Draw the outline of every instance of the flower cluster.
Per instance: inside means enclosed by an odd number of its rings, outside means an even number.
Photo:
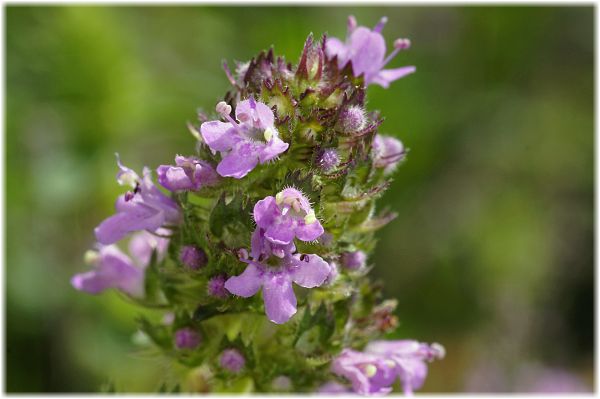
[[[199,124],[188,126],[198,142],[194,155],[176,155],[174,165],[162,164],[155,170],[160,188],[153,183],[151,170],[145,167],[141,177],[117,159],[117,182],[130,188],[116,199],[116,212],[95,229],[97,244],[84,258],[94,269],[71,278],[75,288],[95,295],[113,287],[140,305],[167,312],[156,317],[140,317],[139,329],[163,354],[190,369],[182,387],[188,391],[233,392],[354,392],[365,395],[389,393],[398,379],[407,395],[423,385],[427,372],[427,362],[444,357],[443,347],[410,340],[388,342],[380,339],[399,325],[394,314],[395,301],[384,300],[378,285],[371,283],[369,257],[374,247],[374,233],[394,218],[393,214],[376,212],[375,203],[389,185],[391,176],[408,152],[397,138],[379,134],[380,115],[366,109],[366,88],[373,84],[387,88],[392,82],[415,71],[414,66],[384,69],[398,53],[411,47],[408,39],[397,39],[389,56],[381,32],[387,20],[383,18],[373,29],[361,26],[350,16],[346,41],[324,37],[318,43],[309,35],[296,67],[269,50],[231,70],[223,64],[232,88],[209,116],[202,113]],[[128,240],[129,256],[122,252],[117,245]]]

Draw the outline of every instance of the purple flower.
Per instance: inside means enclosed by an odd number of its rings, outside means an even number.
[[[324,230],[317,218],[307,198],[298,190],[294,188],[287,188],[277,194],[276,197],[269,196],[264,199],[257,202],[254,208],[254,218],[258,226],[266,231],[264,234],[267,240],[277,244],[290,244],[295,237],[303,241],[310,241],[315,240],[323,234]]]
[[[380,33],[387,21],[385,17],[371,30],[362,26],[357,27],[356,20],[350,15],[348,22],[348,35],[345,43],[336,38],[327,38],[325,51],[328,58],[332,58],[336,56],[339,68],[343,68],[350,61],[354,76],[364,75],[365,86],[372,83],[388,88],[390,83],[413,72],[417,69],[413,66],[384,70],[385,65],[400,51],[410,47],[410,42],[406,39],[397,39],[394,43],[394,50],[385,58],[386,48],[384,37]]]
[[[373,165],[378,168],[384,168],[384,173],[387,174],[392,173],[395,169],[399,162],[403,160],[406,154],[403,144],[397,139],[393,137],[381,135],[377,134],[374,138],[373,143]]]
[[[181,263],[190,269],[194,270],[198,270],[206,265],[208,260],[205,251],[195,246],[191,245],[187,245],[180,248],[179,259]]]
[[[94,266],[93,270],[73,276],[71,280],[72,286],[78,290],[94,294],[98,294],[110,288],[115,288],[134,297],[142,297],[144,293],[144,269],[149,264],[152,253],[156,251],[158,261],[163,259],[168,245],[168,239],[157,237],[144,231],[136,233],[131,239],[129,245],[129,252],[133,256],[133,260],[114,245],[100,246],[99,250],[86,252],[86,261]]]
[[[218,275],[208,280],[207,291],[210,296],[218,298],[223,299],[229,296],[229,292],[225,288],[226,276],[222,275]]]
[[[132,256],[133,260],[118,249],[115,245],[103,246],[97,251],[88,251],[85,260],[96,268],[91,271],[75,275],[71,280],[72,285],[79,290],[93,294],[97,294],[111,288],[116,288],[132,296],[139,297],[143,296],[144,290],[144,270],[150,262],[152,254],[156,252],[157,260],[161,261],[164,257],[168,246],[169,239],[156,236],[145,231],[141,231],[133,235],[129,244],[129,251]],[[161,228],[157,232],[164,235],[169,232]]]
[[[217,104],[217,111],[229,122],[223,122],[216,120],[203,123],[200,128],[203,141],[214,151],[219,151],[223,157],[217,167],[217,172],[222,176],[241,179],[258,165],[275,159],[290,146],[281,140],[274,125],[274,115],[272,111],[267,105],[255,101],[252,97],[238,103],[235,111],[236,121],[230,115],[231,107],[224,102]]]
[[[233,294],[244,297],[250,297],[254,295],[262,288],[266,314],[269,320],[277,324],[282,324],[289,320],[296,312],[297,301],[292,286],[292,282],[306,288],[314,288],[322,285],[330,272],[330,266],[318,255],[291,254],[289,252],[284,254],[284,258],[272,257],[268,258],[268,264],[252,260],[243,260],[249,264],[241,275],[228,278],[224,287]]]
[[[99,243],[106,245],[111,244],[121,239],[131,232],[141,230],[155,231],[165,224],[178,224],[181,219],[180,209],[176,202],[164,194],[152,183],[150,169],[144,168],[142,179],[132,170],[123,166],[117,157],[119,171],[117,175],[117,180],[121,185],[126,184],[131,186],[134,190],[118,197],[115,207],[117,213],[104,220],[95,230],[95,234]]]
[[[386,394],[392,391],[391,386],[396,378],[396,374],[392,364],[386,361],[383,357],[371,354],[358,352],[350,349],[345,349],[338,357],[334,359],[331,369],[335,374],[344,377],[350,381],[354,392],[363,395],[377,395]]]
[[[144,231],[137,232],[131,236],[129,243],[129,252],[135,259],[139,260],[139,264],[144,267],[150,264],[151,258],[153,253],[156,252],[156,261],[160,262],[164,259],[169,243],[169,239],[165,237],[171,233],[168,229],[158,228],[154,234]]]
[[[232,372],[236,373],[240,372],[245,365],[245,359],[241,353],[236,349],[228,349],[223,351],[220,358],[220,364],[222,368]]]
[[[362,251],[354,251],[352,252],[345,252],[341,254],[340,260],[342,265],[346,268],[352,270],[356,270],[361,268],[365,266],[367,258],[366,254]]]
[[[440,345],[435,343],[431,345],[424,344],[414,340],[400,340],[396,341],[376,341],[372,342],[365,348],[365,352],[369,354],[385,358],[385,363],[395,371],[395,375],[400,378],[405,394],[409,395],[415,390],[421,388],[425,380],[428,371],[426,362],[432,361],[435,359],[442,359],[445,355],[445,349]]]
[[[200,335],[193,329],[189,327],[185,327],[180,329],[175,332],[175,344],[178,349],[194,349],[200,345],[201,339]]]
[[[161,185],[170,191],[175,192],[189,190],[196,191],[205,186],[211,186],[217,183],[219,177],[211,165],[206,162],[193,157],[184,157],[178,154],[175,158],[176,166],[166,165],[160,165],[157,169],[158,180]]]

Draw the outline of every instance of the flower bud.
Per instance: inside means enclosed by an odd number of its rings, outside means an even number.
[[[383,168],[385,174],[389,174],[393,172],[398,164],[405,158],[406,151],[401,141],[393,137],[381,135],[377,134],[374,139],[372,148],[373,152],[373,165],[378,168]]]
[[[346,108],[341,111],[339,115],[337,120],[336,127],[339,131],[345,134],[352,134],[358,132],[364,128],[367,122],[367,118],[363,109],[359,106],[354,105]]]
[[[345,252],[341,255],[340,260],[342,265],[346,268],[350,270],[356,270],[361,268],[365,266],[367,258],[366,254],[362,251],[354,251],[352,252]]]
[[[330,271],[324,283],[325,287],[333,284],[337,278],[339,274],[339,272],[338,267],[336,263],[332,261],[328,262],[330,269]]]
[[[281,375],[277,377],[272,381],[271,385],[274,391],[289,391],[292,387],[292,383],[290,378],[284,375]]]
[[[162,320],[162,324],[167,325],[172,325],[174,322],[176,317],[174,312],[168,312],[164,314]]]
[[[205,251],[195,246],[188,245],[182,247],[180,251],[179,259],[181,263],[190,269],[194,270],[198,270],[206,265],[208,260]]]
[[[220,358],[220,364],[222,368],[234,373],[239,373],[245,365],[245,359],[241,353],[236,349],[228,349],[223,351]]]
[[[185,327],[180,329],[175,332],[175,344],[178,349],[194,349],[199,346],[201,340],[200,336],[196,331],[189,327]]]
[[[229,292],[224,287],[226,279],[225,275],[218,275],[208,280],[207,291],[210,296],[218,298],[223,299],[229,296]]]
[[[315,162],[317,166],[325,172],[329,172],[336,168],[340,163],[340,159],[337,150],[332,148],[327,148],[319,151],[316,158]]]

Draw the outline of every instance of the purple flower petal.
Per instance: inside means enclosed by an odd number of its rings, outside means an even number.
[[[273,223],[276,217],[279,213],[275,198],[273,196],[269,196],[259,201],[254,205],[253,216],[255,221],[259,227],[265,228],[269,227],[271,223]]]
[[[343,68],[348,61],[348,52],[345,44],[337,38],[331,37],[332,38],[327,38],[325,52],[328,58],[332,58],[337,55],[338,68]]]
[[[276,274],[265,280],[263,287],[263,293],[266,315],[271,321],[277,324],[282,324],[288,321],[297,311],[297,301],[293,290],[291,281],[284,275]]]
[[[216,151],[226,151],[230,150],[237,140],[237,135],[235,129],[231,124],[215,120],[216,121],[203,122],[200,128],[202,137],[206,144],[212,149]]]
[[[354,18],[348,28],[350,34],[345,43],[335,38],[328,38],[325,51],[328,58],[338,57],[338,66],[341,68],[350,62],[354,76],[363,76],[365,85],[375,83],[387,88],[391,82],[414,72],[414,67],[407,67],[388,70],[382,70],[388,62],[392,59],[401,51],[410,48],[410,41],[406,39],[397,39],[394,43],[394,50],[385,58],[386,48],[385,41],[380,32],[388,19],[382,18],[373,30],[363,26],[357,27]]]
[[[262,254],[267,257],[274,255],[279,258],[283,258],[287,255],[295,252],[296,248],[293,242],[282,245],[273,243],[265,238],[265,231],[259,227],[253,232],[251,239],[251,255],[254,260],[258,260]]]
[[[377,395],[386,394],[392,391],[390,385],[394,382],[395,376],[394,371],[384,363],[384,358],[348,349],[345,349],[333,362],[331,368],[333,372],[348,379],[352,384],[353,391],[362,395]]]
[[[148,206],[143,203],[138,202],[129,204],[127,212],[120,212],[104,220],[95,230],[96,237],[99,243],[106,245],[111,244],[123,238],[130,232],[140,230],[149,230],[153,231],[160,227],[165,220],[165,215],[157,209]]]
[[[265,237],[273,242],[277,244],[287,244],[291,243],[294,238],[294,221],[288,218],[279,222],[275,222],[268,226],[265,232]]]
[[[117,163],[119,170],[116,176],[117,182],[121,185],[128,185],[134,187],[136,182],[140,180],[138,175],[131,169],[123,165],[120,160],[119,154],[115,154],[117,159]]]
[[[322,259],[322,258],[315,254],[305,255],[296,254],[290,257],[290,263],[292,267],[290,269],[290,276],[295,283],[306,288],[312,288],[320,286],[323,284],[329,275],[331,270],[329,264]]]
[[[228,155],[223,158],[217,167],[217,171],[221,176],[228,177],[232,177],[240,179],[247,175],[258,163],[258,158],[248,151],[231,151]],[[249,143],[244,143],[243,146],[249,146]]]
[[[319,237],[324,233],[324,229],[318,220],[317,220],[312,223],[307,224],[301,221],[295,231],[295,234],[297,238],[303,241],[311,241],[315,240]]]
[[[265,104],[248,99],[240,102],[238,104],[235,111],[236,115],[236,119],[243,123],[246,123],[254,127],[265,129],[274,125],[274,115],[271,109]]]
[[[267,145],[262,148],[258,154],[259,158],[261,164],[269,161],[278,157],[282,153],[288,149],[289,145],[276,136],[274,136],[268,143]]]
[[[383,70],[379,71],[371,80],[372,83],[376,83],[385,88],[388,88],[390,83],[396,80],[406,76],[416,71],[416,67],[412,66],[402,67],[393,69]]]
[[[91,294],[98,294],[110,288],[116,288],[132,296],[142,296],[144,289],[144,274],[142,270],[133,265],[131,259],[124,254],[115,246],[108,246],[102,248],[99,252],[95,270],[84,273],[75,275],[71,280],[73,287],[81,291],[87,292]]]
[[[132,235],[129,245],[129,252],[134,259],[137,260],[138,265],[145,268],[150,262],[153,253],[156,251],[157,261],[159,262],[163,260],[169,244],[169,239],[161,237],[146,231],[141,231]],[[162,235],[167,235],[171,232],[165,229],[159,229],[155,232]]]
[[[177,155],[175,159],[177,166],[166,165],[162,165],[157,168],[158,181],[165,188],[173,192],[185,190],[199,190],[201,187],[215,185],[218,181],[218,176],[216,172],[210,164],[204,161],[191,157],[184,157]]]
[[[166,165],[160,165],[157,169],[158,180],[161,185],[170,191],[190,190],[194,188],[193,184],[183,168]]]
[[[250,297],[256,294],[260,288],[262,284],[263,271],[254,265],[253,264],[249,264],[241,275],[230,277],[225,283],[225,288],[233,294],[243,297]]]
[[[181,213],[178,205],[173,199],[166,195],[157,188],[152,181],[151,176],[151,170],[145,167],[143,171],[144,178],[142,180],[140,187],[140,194],[144,204],[155,208],[164,213],[164,218],[167,223],[178,224],[181,220]]]
[[[357,27],[350,37],[349,42],[350,52],[352,61],[353,71],[356,76],[363,74],[368,75],[378,71],[382,66],[386,49],[385,42],[381,34],[372,31],[365,27]]]

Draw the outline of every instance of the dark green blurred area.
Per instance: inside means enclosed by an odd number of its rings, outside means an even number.
[[[197,106],[210,111],[229,87],[220,65],[221,59],[245,61],[269,45],[295,63],[308,32],[344,37],[347,14],[355,14],[360,24],[373,26],[382,15],[387,15],[386,38],[410,37],[414,47],[394,60],[391,66],[416,64],[419,72],[393,84],[390,89],[369,88],[369,109],[380,109],[387,119],[379,131],[399,137],[411,150],[380,206],[391,206],[400,216],[381,232],[373,276],[383,279],[387,296],[398,298],[399,336],[445,344],[447,359],[433,364],[423,392],[522,392],[534,390],[542,376],[556,382],[561,374],[575,388],[593,390],[594,308],[593,108],[594,14],[593,7],[357,7],[347,8],[249,7],[33,7],[11,6],[6,8],[6,188],[7,212],[6,389],[10,392],[93,392],[109,381],[120,391],[152,391],[158,389],[168,364],[136,354],[132,336],[138,311],[113,293],[95,297],[75,292],[68,283],[71,275],[86,268],[81,255],[94,244],[93,228],[113,210],[114,200],[121,190],[115,182],[115,151],[133,169],[172,162],[175,153],[192,154],[195,142],[184,125],[195,118]]]

